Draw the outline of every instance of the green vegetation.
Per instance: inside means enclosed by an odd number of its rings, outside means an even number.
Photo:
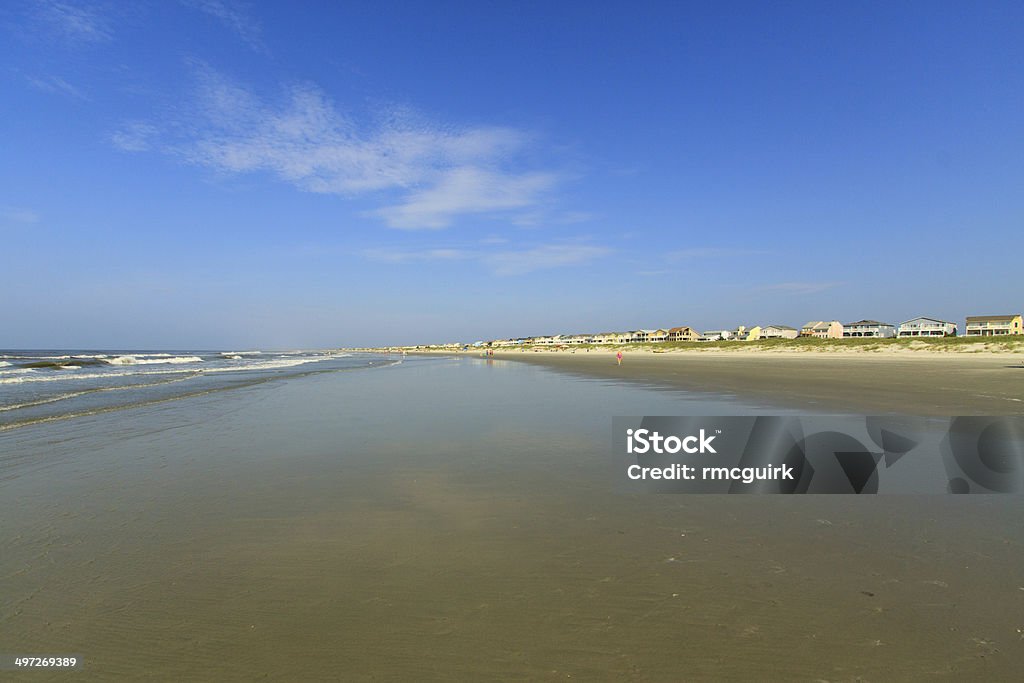
[[[805,337],[794,339],[773,339],[750,341],[680,342],[656,342],[620,344],[577,344],[557,346],[543,345],[517,347],[525,349],[600,350],[625,349],[640,349],[657,351],[700,350],[713,350],[734,351],[755,349],[760,350],[780,350],[835,352],[847,350],[868,351],[899,350],[941,352],[997,352],[1024,353],[1024,336],[990,337],[960,337],[937,338],[863,338],[821,339]],[[514,350],[514,346],[501,350]]]

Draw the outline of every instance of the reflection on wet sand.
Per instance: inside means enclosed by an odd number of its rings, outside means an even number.
[[[662,392],[568,378],[536,368],[428,360],[386,370],[304,378],[273,387],[176,404],[26,433],[4,442],[6,478],[1,482],[0,639],[9,652],[81,653],[89,679],[324,679],[810,679],[1013,678],[1023,665],[1024,523],[1016,497],[756,497],[612,495],[606,468],[611,414],[720,413],[728,408]],[[33,681],[68,675],[32,672]],[[25,464],[50,457],[51,467]]]

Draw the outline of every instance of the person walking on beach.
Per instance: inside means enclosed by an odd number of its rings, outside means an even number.
[[[623,357],[622,351],[618,351],[616,355],[618,365],[621,365]]]

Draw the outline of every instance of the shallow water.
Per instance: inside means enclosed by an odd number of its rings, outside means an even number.
[[[1024,509],[1020,497],[764,497],[613,494],[608,467],[612,415],[780,413],[775,409],[571,377],[515,363],[477,359],[410,358],[400,365],[292,378],[130,409],[0,432],[0,652],[82,655],[87,679],[460,679],[914,679],[932,676],[1012,681],[1024,664]],[[32,672],[25,680],[64,679],[67,672]]]

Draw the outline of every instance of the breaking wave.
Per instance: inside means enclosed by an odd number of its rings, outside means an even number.
[[[168,354],[152,354],[147,356],[139,355],[140,356],[131,355],[121,356],[104,361],[112,365],[132,365],[155,364],[181,364],[202,362],[202,358],[198,356],[181,356],[175,357]]]

